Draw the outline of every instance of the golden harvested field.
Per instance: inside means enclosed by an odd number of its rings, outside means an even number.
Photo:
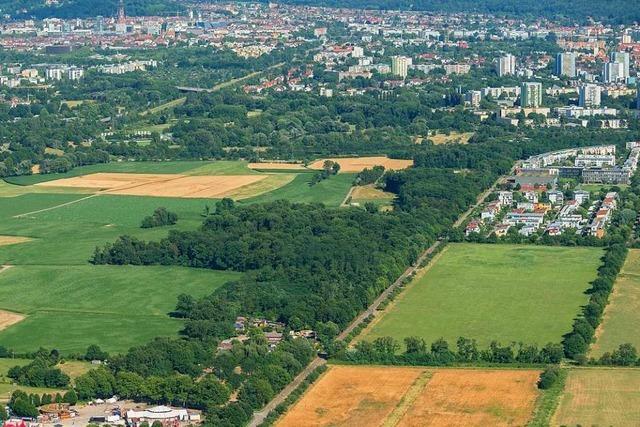
[[[0,310],[0,331],[5,329],[23,320],[26,317],[20,314],[2,310]]]
[[[622,427],[639,426],[640,414],[640,369],[613,369],[599,368],[597,369],[575,369],[570,371],[566,382],[565,389],[551,423],[554,426],[566,425],[571,426],[611,426]]]
[[[290,411],[286,413],[277,426],[385,426],[525,426],[532,416],[539,392],[535,384],[541,371],[531,370],[431,369],[410,367],[332,366]]]
[[[429,136],[428,139],[432,141],[434,145],[449,144],[467,144],[469,140],[474,134],[473,132],[461,133],[456,132],[452,132],[448,135],[444,134],[437,134],[434,136]]]
[[[371,185],[361,186],[357,186],[353,188],[352,195],[352,200],[356,201],[361,200],[392,200],[395,198],[395,194],[387,192],[375,187],[372,183]]]
[[[416,399],[415,403],[397,425],[405,427],[414,426],[519,426],[526,425],[532,415],[539,392],[536,385],[540,371],[528,370],[491,370],[447,369],[436,371],[421,395]]]
[[[422,368],[372,367],[358,366],[332,366],[322,377],[282,419],[277,425],[281,427],[320,426],[342,426],[365,427],[379,425],[390,415],[412,384],[425,369]]]
[[[8,236],[0,235],[0,246],[3,246],[17,244],[27,242],[33,239],[31,239],[31,238],[19,236]]]
[[[248,169],[269,170],[303,170],[307,168],[301,163],[272,162],[263,162],[259,163],[248,163]]]
[[[228,175],[206,176],[191,176],[175,174],[142,174],[120,173],[97,173],[88,175],[45,182],[36,185],[44,187],[61,187],[84,188],[90,189],[111,194],[143,196],[195,198],[217,198],[231,196],[241,188],[256,183],[269,177],[269,175]]]
[[[356,173],[368,168],[370,169],[375,166],[384,166],[388,171],[389,169],[396,170],[405,169],[413,165],[413,160],[392,159],[382,156],[377,156],[373,157],[363,157],[319,159],[308,166],[311,169],[321,170],[326,159],[336,162],[340,165],[340,172],[351,173]]]

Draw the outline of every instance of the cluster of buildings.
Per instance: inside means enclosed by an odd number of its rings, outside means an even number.
[[[285,333],[286,325],[281,322],[272,321],[261,318],[248,318],[239,316],[234,323],[235,336],[231,338],[223,340],[219,343],[217,351],[227,351],[232,349],[235,342],[247,342],[250,338],[247,334],[249,328],[256,328],[262,330],[269,346],[270,350],[275,349],[277,345],[285,339]],[[290,330],[289,334],[293,339],[304,338],[313,340],[317,337],[315,331],[303,329],[298,331]]]
[[[138,71],[145,71],[149,68],[155,68],[158,66],[157,61],[153,60],[137,60],[135,61],[131,61],[119,63],[104,65],[97,67],[97,71],[107,74],[121,74]]]
[[[640,155],[640,142],[630,142],[625,146],[629,151],[629,156],[620,166],[616,162],[616,147],[613,145],[586,147],[561,150],[530,157],[522,163],[517,175],[513,178],[513,182],[518,183],[523,180],[537,180],[545,183],[554,181],[558,178],[572,178],[584,183],[609,184],[628,184],[632,176],[637,169],[638,159]]]
[[[589,235],[599,238],[603,237],[617,205],[617,196],[616,192],[610,192],[601,200],[595,200],[587,207],[590,197],[590,192],[582,190],[574,190],[572,194],[573,198],[565,201],[565,193],[558,190],[548,190],[546,186],[535,186],[531,185],[523,190],[513,191],[497,191],[496,199],[486,204],[478,217],[471,220],[467,225],[465,231],[466,236],[476,233],[488,235],[493,234],[497,237],[505,237],[511,228],[517,230],[518,234],[527,237],[537,233],[541,234],[545,233],[551,236],[557,236],[569,230],[580,235]]]

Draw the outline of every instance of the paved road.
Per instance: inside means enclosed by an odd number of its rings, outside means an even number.
[[[381,293],[379,297],[374,300],[369,307],[348,325],[337,337],[337,339],[343,340],[368,317],[376,312],[380,304],[401,284],[404,279],[419,269],[422,262],[440,246],[444,242],[438,240],[425,250],[421,254],[415,263],[406,269],[398,279]],[[248,427],[258,427],[264,420],[270,411],[274,409],[288,397],[297,387],[300,384],[319,366],[327,362],[317,357],[286,387],[260,411],[255,413]],[[472,212],[495,190],[497,186],[505,181],[505,177],[501,176],[491,187],[478,196],[476,203],[460,216],[454,224],[455,227],[461,225]],[[513,166],[510,174],[513,174],[517,165]]]
[[[270,412],[283,402],[316,368],[326,363],[325,359],[315,358],[298,376],[269,402],[261,411],[255,412],[252,419],[248,425],[250,427],[258,427],[263,422]]]

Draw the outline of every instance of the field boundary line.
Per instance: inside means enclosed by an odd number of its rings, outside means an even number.
[[[391,413],[384,421],[382,427],[395,427],[403,419],[406,414],[414,405],[416,401],[423,391],[425,390],[434,374],[435,373],[429,370],[424,370],[418,377],[403,396],[398,404]]]
[[[97,192],[96,194],[92,194],[75,200],[50,207],[46,208],[25,213],[14,215],[13,218],[19,218],[44,212],[56,209],[77,203],[100,195]]]

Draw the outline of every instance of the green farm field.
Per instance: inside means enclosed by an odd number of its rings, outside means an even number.
[[[571,369],[570,370],[560,402],[551,422],[551,426],[605,426],[628,427],[637,426],[640,418],[640,369],[623,368],[613,369],[603,368]]]
[[[350,189],[355,178],[355,174],[338,174],[320,182],[313,186],[308,185],[312,178],[312,174],[308,173],[300,173],[290,183],[273,191],[252,198],[244,199],[242,203],[261,203],[274,201],[280,199],[286,199],[293,202],[306,203],[323,203],[328,206],[339,206],[346,196]]]
[[[80,197],[60,194],[27,194],[10,198],[11,203],[0,203],[0,235],[13,235],[31,237],[29,242],[0,247],[0,265],[12,265],[0,274],[0,308],[26,314],[24,320],[0,332],[0,344],[20,352],[55,346],[64,353],[84,351],[89,344],[97,343],[110,352],[119,352],[158,336],[173,336],[182,328],[182,321],[168,317],[168,313],[174,308],[179,294],[207,295],[227,281],[238,278],[239,273],[157,266],[94,266],[88,263],[94,249],[125,234],[145,239],[156,239],[165,236],[169,229],[194,229],[200,225],[205,205],[213,206],[211,200],[158,198],[125,196],[98,196],[61,206]],[[139,229],[140,220],[159,206],[164,206],[176,212],[180,219],[176,226],[151,229]],[[56,208],[18,217],[14,216],[52,207]]]
[[[109,352],[121,352],[136,344],[147,342],[157,336],[175,336],[183,327],[182,321],[169,317],[179,294],[206,295],[229,281],[239,277],[240,273],[157,266],[92,266],[89,261],[96,247],[112,242],[123,234],[146,240],[157,240],[165,237],[170,230],[194,230],[201,225],[204,212],[215,207],[216,199],[152,197],[104,194],[82,194],[76,189],[61,189],[30,185],[45,180],[99,172],[148,173],[178,173],[192,175],[221,175],[262,174],[248,168],[245,161],[218,161],[213,162],[148,162],[114,163],[78,168],[67,174],[22,177],[13,179],[21,185],[0,181],[0,236],[29,238],[21,243],[0,246],[0,266],[11,266],[0,273],[0,309],[27,315],[25,319],[0,331],[0,344],[19,352],[32,351],[42,347],[55,347],[64,354],[84,351],[88,345],[96,343]],[[312,187],[308,184],[313,174],[304,172],[299,174],[276,173],[257,183],[254,187],[270,185],[281,187],[260,196],[243,199],[241,203],[257,203],[284,198],[294,202],[321,202],[338,207],[351,187],[354,174],[342,174],[329,178]],[[144,229],[139,227],[143,218],[161,206],[177,213],[179,220],[175,226]],[[241,190],[250,195],[253,187],[248,186]]]
[[[596,334],[597,340],[591,347],[590,356],[599,358],[603,353],[615,350],[620,344],[629,343],[633,344],[636,348],[640,347],[640,331],[637,326],[640,321],[640,249],[630,249],[625,263],[616,280],[610,301],[605,310],[603,320]]]
[[[425,273],[421,275],[388,307],[387,311],[364,332],[362,339],[372,340],[378,337],[391,336],[400,341],[409,336],[419,336],[429,343],[443,337],[453,346],[459,336],[476,339],[480,347],[486,347],[494,340],[504,343],[517,342],[542,345],[551,342],[558,343],[571,328],[573,320],[587,301],[585,292],[596,275],[602,253],[601,249],[503,245],[451,244]]]

